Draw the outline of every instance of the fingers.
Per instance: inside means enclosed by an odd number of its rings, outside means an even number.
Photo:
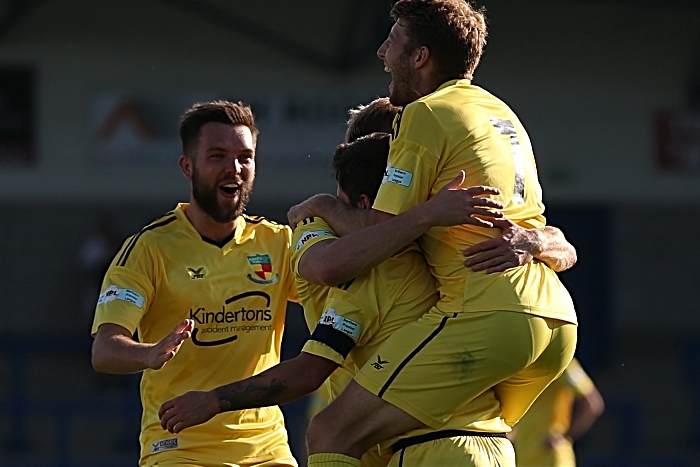
[[[515,223],[508,219],[504,218],[500,219],[494,219],[492,222],[494,226],[494,227],[498,228],[502,230],[505,230],[512,227],[516,225]]]
[[[464,251],[464,256],[472,256],[482,252],[490,250],[499,246],[501,242],[497,239],[493,239],[485,241],[475,244]],[[477,258],[481,258],[480,257],[469,258],[464,264],[469,267],[477,262]],[[493,221],[494,224],[497,221]]]
[[[488,274],[496,272],[502,272],[508,269],[519,265],[518,261],[502,256],[503,255],[494,256],[488,252],[479,254],[475,257],[465,261],[465,266],[469,267],[471,270],[476,272],[485,270]]]
[[[489,221],[476,217],[468,217],[464,219],[462,223],[476,226],[480,227],[491,228],[493,227],[493,224]]]
[[[450,182],[441,189],[444,190],[453,190],[458,188],[461,186],[465,179],[465,172],[464,170],[460,170],[459,174]]]
[[[162,420],[165,413],[174,407],[174,403],[175,399],[172,399],[162,404],[160,408],[159,407],[158,415],[161,420]]]
[[[501,191],[496,188],[487,186],[473,186],[466,189],[465,190],[468,194],[472,196],[495,195],[499,195]]]
[[[177,433],[185,428],[182,417],[175,408],[176,398],[161,405],[158,413],[161,423],[161,427],[165,430],[171,433]]]

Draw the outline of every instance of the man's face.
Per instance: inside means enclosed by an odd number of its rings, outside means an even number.
[[[404,106],[421,97],[418,93],[419,76],[416,70],[412,66],[412,59],[410,51],[408,51],[409,38],[407,34],[407,29],[400,18],[393,26],[388,37],[378,50],[377,55],[384,62],[385,70],[391,73],[392,81],[389,86],[390,94],[390,103],[396,106]]]
[[[210,122],[201,127],[197,151],[192,163],[192,195],[198,206],[216,222],[227,223],[236,219],[245,209],[251,193],[255,176],[255,146],[250,129],[244,125],[231,125]]]

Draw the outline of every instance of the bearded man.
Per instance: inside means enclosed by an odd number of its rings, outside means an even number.
[[[91,360],[96,371],[112,373],[143,373],[141,384],[142,415],[140,466],[297,466],[290,451],[282,414],[277,406],[228,412],[176,436],[162,429],[157,412],[162,403],[186,391],[208,389],[259,373],[279,363],[287,300],[298,301],[290,265],[291,228],[260,218],[243,214],[255,179],[257,131],[252,111],[246,104],[217,101],[196,104],[183,114],[179,127],[183,151],[178,163],[185,177],[191,181],[190,203],[182,203],[126,240],[105,275],[91,333],[95,336]],[[138,332],[138,342],[132,337]]]

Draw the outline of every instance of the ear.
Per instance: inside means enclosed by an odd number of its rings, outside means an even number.
[[[422,46],[417,48],[415,52],[414,61],[414,68],[418,69],[424,67],[428,62],[431,56],[430,49],[426,46]]]
[[[183,174],[188,180],[192,180],[193,172],[193,162],[191,158],[182,154],[178,160],[178,164]]]
[[[360,197],[357,207],[361,209],[371,209],[372,205],[372,202],[370,198],[365,194],[361,194]]]

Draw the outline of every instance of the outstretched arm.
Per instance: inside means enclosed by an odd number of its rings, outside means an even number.
[[[500,218],[502,214],[492,209],[502,209],[502,203],[488,198],[480,197],[500,193],[494,188],[481,186],[464,189],[458,189],[464,179],[464,171],[459,176],[443,188],[430,200],[415,206],[396,217],[380,211],[351,208],[335,198],[329,198],[305,208],[304,215],[322,217],[337,232],[338,225],[346,222],[352,217],[347,215],[346,208],[355,214],[355,218],[363,218],[368,227],[351,233],[325,245],[325,251],[321,254],[308,256],[309,252],[305,253],[300,264],[300,275],[309,282],[325,285],[335,285],[352,279],[376,266],[434,226],[448,226],[462,224],[469,224],[485,227],[492,227],[493,223],[482,218]],[[300,220],[290,216],[290,222],[294,224]],[[315,271],[315,273],[305,275],[305,271]]]
[[[135,373],[148,369],[160,369],[177,354],[184,340],[190,337],[195,323],[191,320],[185,320],[180,323],[166,336],[157,343],[140,343],[133,340],[132,333],[122,326],[110,323],[102,324],[99,328],[94,340],[92,348],[92,365],[97,372],[124,374]]]
[[[543,262],[556,272],[560,272],[572,267],[577,262],[577,254],[575,248],[566,239],[562,231],[557,228],[549,226],[542,230],[524,228],[506,219],[493,220],[494,227],[502,229],[501,235],[492,239],[477,244],[464,251],[464,255],[470,257],[465,261],[465,265],[475,271],[486,270],[487,273],[501,272],[513,267],[519,266],[531,261],[533,257]]]
[[[216,415],[221,412],[263,407],[291,402],[316,390],[338,366],[336,362],[303,351],[298,357],[285,361],[257,375],[207,391],[191,391],[164,403],[158,410],[162,428],[172,433],[178,433],[185,428],[205,423]]]
[[[602,414],[605,408],[603,397],[597,389],[593,388],[593,390],[585,395],[576,399],[570,427],[566,435],[573,440],[577,440],[587,432],[593,424]]]

